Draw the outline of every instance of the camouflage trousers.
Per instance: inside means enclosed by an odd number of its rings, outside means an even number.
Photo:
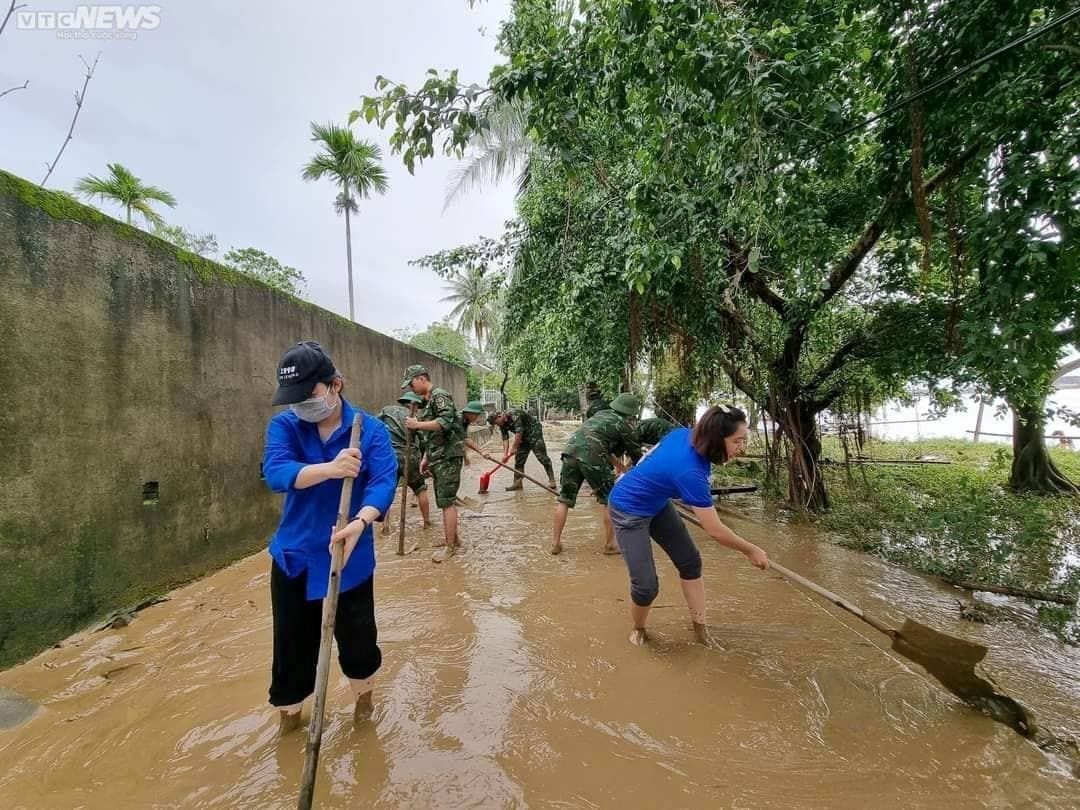
[[[523,471],[529,456],[531,452],[541,464],[549,476],[553,478],[553,465],[547,452],[545,440],[541,438],[537,440],[529,441],[524,438],[516,453],[514,460],[514,467],[519,471]],[[521,476],[515,476],[515,482],[519,480]]]
[[[571,508],[575,507],[578,493],[583,483],[588,482],[593,491],[598,502],[604,505],[615,483],[614,470],[607,461],[599,462],[562,454],[561,461],[559,501]]]
[[[436,503],[438,508],[444,509],[454,505],[458,494],[463,458],[459,457],[445,458],[428,462],[433,478]]]
[[[416,494],[427,490],[427,481],[420,472],[420,452],[414,448],[410,455],[408,475],[408,487]],[[405,451],[395,451],[398,466],[397,485],[400,489],[405,471]]]

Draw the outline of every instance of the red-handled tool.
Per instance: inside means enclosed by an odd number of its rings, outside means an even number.
[[[487,493],[492,475],[498,471],[502,465],[498,464],[496,466],[483,473],[480,477],[479,493],[483,494]],[[503,464],[511,458],[511,454],[507,453],[503,459]]]

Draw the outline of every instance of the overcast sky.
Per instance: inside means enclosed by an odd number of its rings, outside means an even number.
[[[509,3],[491,0],[470,11],[466,0],[423,0],[419,2],[225,2],[221,0],[165,0],[157,29],[140,31],[136,41],[75,41],[59,39],[55,32],[18,30],[14,17],[0,39],[0,92],[29,80],[29,88],[0,97],[0,167],[38,183],[63,140],[73,111],[73,91],[83,83],[79,53],[90,59],[100,50],[101,58],[73,138],[48,186],[70,191],[79,176],[105,173],[108,162],[121,162],[145,181],[172,191],[179,203],[165,218],[190,230],[215,232],[222,248],[254,246],[303,271],[314,303],[347,314],[344,224],[331,208],[336,192],[329,182],[305,183],[299,170],[314,151],[308,126],[311,120],[344,122],[380,73],[415,87],[428,67],[461,69],[461,79],[483,83],[495,61],[494,38]],[[448,312],[441,279],[406,264],[419,256],[501,232],[502,223],[513,215],[513,182],[471,193],[443,214],[441,208],[452,161],[441,158],[418,167],[413,177],[387,148],[385,133],[360,121],[355,130],[382,145],[391,188],[386,196],[363,202],[352,228],[359,322],[384,332],[438,320]],[[22,0],[29,10],[72,10],[80,0]]]

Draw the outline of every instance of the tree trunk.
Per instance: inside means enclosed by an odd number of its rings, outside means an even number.
[[[1065,494],[1080,495],[1080,491],[1056,466],[1048,453],[1045,441],[1045,419],[1042,408],[1013,406],[1014,415],[1013,426],[1013,457],[1009,485],[1014,491],[1047,494]]]
[[[349,311],[349,319],[355,323],[354,296],[351,239],[351,228],[349,207],[348,204],[349,198],[348,183],[343,184],[343,192],[346,203],[344,210],[346,233],[347,267]]]
[[[821,445],[815,412],[802,403],[794,402],[785,410],[783,424],[790,443],[788,459],[788,498],[793,505],[815,512],[823,512],[829,508],[829,500],[820,465]]]

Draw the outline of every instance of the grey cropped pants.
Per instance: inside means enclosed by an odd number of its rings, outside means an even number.
[[[635,605],[644,607],[652,604],[659,592],[659,583],[652,551],[652,541],[656,542],[666,553],[678,570],[681,579],[690,580],[701,578],[702,569],[701,555],[670,500],[662,511],[653,516],[640,516],[623,513],[612,505],[609,510],[616,538],[629,571],[631,588],[631,598]]]

